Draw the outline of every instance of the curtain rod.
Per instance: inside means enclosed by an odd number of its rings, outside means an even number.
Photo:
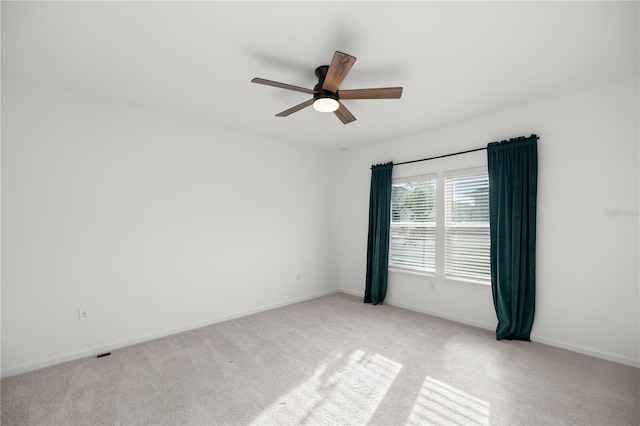
[[[421,159],[409,161],[402,162],[398,163],[394,163],[394,166],[404,165],[407,164],[425,161],[442,158],[452,156],[469,153],[478,151],[485,150],[488,148],[486,147],[481,147],[483,148],[478,148],[465,151],[447,154],[438,156]]]

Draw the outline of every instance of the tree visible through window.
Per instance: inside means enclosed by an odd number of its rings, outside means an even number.
[[[398,183],[392,186],[390,241],[390,254],[389,265],[429,272],[435,272],[436,262],[436,176],[419,181]]]

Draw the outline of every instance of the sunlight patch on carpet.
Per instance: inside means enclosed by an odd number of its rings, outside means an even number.
[[[490,403],[454,387],[430,377],[426,377],[406,423],[412,425],[437,424],[466,425],[489,425]]]
[[[374,413],[403,366],[379,354],[368,354],[362,350],[357,350],[347,356],[340,354],[322,363],[308,380],[281,397],[259,415],[251,424],[360,424],[367,423]]]

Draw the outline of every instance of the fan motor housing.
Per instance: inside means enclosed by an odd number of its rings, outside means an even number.
[[[322,89],[320,84],[315,86],[314,91],[315,89],[316,93],[314,93],[313,98],[315,100],[322,98],[330,98],[335,100],[338,101],[339,99],[338,93],[334,92],[332,92]]]
[[[316,68],[315,73],[316,77],[318,77],[319,81],[314,87],[315,92],[313,96],[314,100],[321,98],[330,98],[338,101],[339,97],[338,92],[333,92],[326,90],[322,88],[327,72],[329,68],[329,65],[323,65]]]

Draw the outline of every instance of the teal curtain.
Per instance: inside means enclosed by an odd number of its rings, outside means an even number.
[[[487,145],[489,185],[490,219],[490,249],[491,281],[494,304],[498,320],[496,335],[497,340],[505,339],[530,341],[530,335],[534,319],[535,305],[536,212],[537,196],[537,135],[491,143]]]
[[[383,303],[387,289],[390,221],[393,162],[384,164],[372,166],[370,193],[369,220],[367,254],[366,284],[364,302],[376,305]]]

